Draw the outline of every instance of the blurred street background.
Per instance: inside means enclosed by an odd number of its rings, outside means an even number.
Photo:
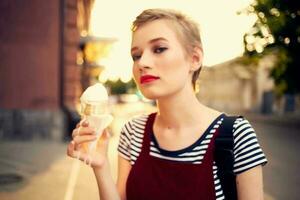
[[[197,87],[197,96],[202,103],[226,113],[244,115],[250,122],[256,131],[261,145],[268,159],[268,163],[264,168],[265,200],[294,200],[299,199],[298,189],[300,184],[299,165],[300,117],[299,73],[300,60],[298,55],[300,51],[300,7],[298,1],[258,0],[233,0],[230,4],[225,0],[199,1],[193,0],[189,1],[169,0],[162,1],[136,0],[127,1],[113,0],[109,3],[102,0],[63,0],[39,1],[1,0],[0,5],[1,18],[0,23],[0,54],[1,58],[0,71],[0,200],[60,200],[99,199],[96,182],[91,169],[82,163],[66,156],[66,150],[73,129],[80,119],[80,96],[87,87],[98,82],[103,83],[109,92],[109,104],[114,120],[109,128],[112,135],[109,148],[109,155],[114,179],[116,176],[118,139],[121,128],[125,122],[134,116],[155,111],[155,103],[143,97],[136,87],[131,75],[130,40],[130,23],[143,9],[156,7],[176,9],[188,14],[199,23],[204,47],[204,64]]]

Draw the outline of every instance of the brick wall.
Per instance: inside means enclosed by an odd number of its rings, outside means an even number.
[[[63,63],[64,69],[63,94],[63,104],[70,109],[74,109],[80,95],[82,91],[80,81],[81,83],[80,77],[81,79],[80,72],[80,67],[76,63],[77,52],[79,47],[79,41],[80,37],[79,32],[77,26],[77,0],[66,0],[65,4],[64,29],[64,43],[63,41],[64,49],[64,58]]]
[[[18,0],[1,0],[0,5],[1,18],[0,23],[1,30],[0,33],[0,43],[1,69],[0,78],[1,82],[0,87],[0,107],[10,109],[57,109],[59,105],[59,88],[60,84],[59,75],[59,61],[60,57],[59,52],[60,45],[59,40],[60,34],[59,19],[59,9],[60,5],[58,0],[45,2],[37,0],[22,1]]]
[[[75,105],[79,95],[81,94],[80,79],[80,69],[76,64],[76,56],[79,43],[79,32],[77,28],[77,0],[53,0],[49,1],[29,0],[25,1],[19,0],[2,0],[0,3],[0,10],[1,14],[0,23],[0,54],[1,58],[0,71],[0,138],[19,139],[44,138],[62,138],[69,123],[73,115],[67,111],[75,109]]]

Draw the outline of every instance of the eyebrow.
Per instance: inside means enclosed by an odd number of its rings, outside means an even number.
[[[150,44],[161,40],[165,41],[169,41],[168,40],[162,37],[160,37],[152,39],[147,43],[151,43]],[[136,47],[131,48],[131,52],[139,48],[135,46]]]

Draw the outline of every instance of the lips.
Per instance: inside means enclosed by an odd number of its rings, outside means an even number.
[[[143,84],[152,82],[158,79],[159,79],[159,77],[150,75],[144,75],[140,77],[140,83]]]

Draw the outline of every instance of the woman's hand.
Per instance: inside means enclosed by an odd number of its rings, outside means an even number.
[[[102,168],[102,167],[107,161],[107,153],[109,138],[109,132],[105,129],[100,137],[97,142],[96,147],[95,149],[90,150],[89,147],[90,144],[97,139],[96,133],[93,128],[89,126],[88,122],[86,120],[82,120],[82,121],[78,123],[75,129],[73,130],[72,135],[73,140],[69,143],[67,150],[67,155],[73,158],[76,158],[80,160],[94,168]]]

